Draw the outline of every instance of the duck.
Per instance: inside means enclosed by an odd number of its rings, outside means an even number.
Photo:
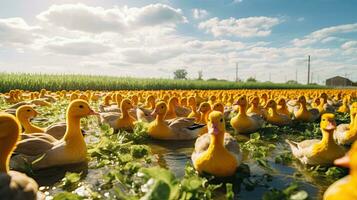
[[[53,142],[62,139],[66,131],[66,126],[68,125],[64,122],[61,122],[55,123],[51,125],[46,128],[42,128],[34,125],[30,122],[30,120],[38,115],[38,112],[33,108],[35,107],[31,106],[25,105],[26,106],[21,106],[17,109],[16,114],[16,116],[24,130],[23,134],[21,135],[21,139],[25,139],[31,137],[40,137],[43,139]],[[84,135],[85,131],[81,130]]]
[[[107,123],[116,131],[121,130],[126,130],[130,131],[133,130],[134,126],[134,122],[138,121],[135,118],[129,114],[129,110],[133,108],[133,106],[130,100],[128,99],[123,99],[120,105],[121,111],[121,113],[114,112],[102,113],[99,114],[100,118],[100,124]]]
[[[320,103],[317,108],[321,114],[323,113],[330,112],[328,113],[332,113],[336,110],[334,108],[330,103],[329,105],[328,98],[328,97],[326,93],[322,93],[320,96]]]
[[[267,101],[266,108],[266,109],[270,109],[268,113],[267,112],[266,120],[268,123],[279,126],[283,126],[290,125],[292,122],[289,116],[284,114],[278,113],[277,110],[277,105],[275,101],[275,100],[270,99],[272,100]]]
[[[0,182],[1,188],[0,193],[1,199],[5,199],[20,200],[24,199],[29,200],[44,199],[43,195],[38,191],[38,185],[35,180],[29,177],[25,174],[15,171],[9,170],[9,166],[10,158],[13,152],[16,147],[16,144],[20,138],[21,127],[17,119],[12,115],[5,113],[1,113],[0,116]]]
[[[296,158],[302,163],[306,165],[315,165],[328,166],[333,164],[334,160],[343,156],[347,152],[344,148],[335,143],[333,136],[336,126],[335,118],[334,114],[326,113],[321,116],[320,129],[322,133],[322,140],[315,139],[309,140],[305,140],[301,142],[297,142],[286,140],[290,147],[293,155]]]
[[[289,116],[290,116],[290,113],[286,104],[286,102],[285,98],[279,98],[277,104],[277,111],[278,113],[283,114]]]
[[[202,102],[200,105],[198,110],[199,110],[201,117],[199,123],[203,124],[207,124],[208,118],[208,116],[211,111],[211,107],[209,103],[207,102]]]
[[[247,113],[248,114],[256,114],[260,116],[265,118],[266,116],[266,112],[260,105],[260,100],[258,96],[254,96],[256,97],[253,97],[250,103],[252,105],[248,108]]]
[[[344,113],[349,113],[350,111],[348,103],[348,99],[347,96],[343,98],[342,105],[338,108],[337,112]]]
[[[235,104],[239,106],[239,111],[237,115],[233,117],[230,121],[231,126],[233,127],[238,134],[247,134],[255,132],[261,128],[264,122],[264,120],[258,115],[254,113],[248,114],[246,112],[248,103],[245,95],[241,96],[240,96]]]
[[[66,113],[66,118],[67,126],[65,135],[62,139],[52,143],[40,138],[30,138],[22,140],[17,144],[15,151],[16,155],[12,157],[15,166],[19,167],[17,161],[22,160],[32,163],[32,168],[36,170],[57,166],[85,162],[87,159],[87,148],[80,127],[80,119],[87,116],[99,114],[93,111],[87,102],[80,99],[76,99],[71,102],[68,107]]]
[[[336,160],[335,160],[334,164],[339,166],[351,168],[350,169],[349,175],[345,176],[345,177],[338,180],[328,187],[323,196],[323,200],[338,200],[343,199],[350,200],[357,199],[357,194],[356,190],[357,184],[357,143],[355,142],[352,146],[349,152],[343,157]]]
[[[136,109],[136,115],[137,121],[142,122],[151,122],[155,119],[154,116],[151,115],[152,112],[155,108],[155,98],[153,95],[149,95],[146,99],[145,106],[138,106]]]
[[[186,117],[193,118],[195,118],[195,121],[198,122],[200,121],[201,117],[201,113],[199,112],[197,112],[197,106],[195,97],[192,96],[188,98],[188,104],[191,109],[191,113]]]
[[[152,115],[156,115],[155,120],[148,124],[148,135],[154,139],[163,140],[192,140],[197,138],[202,128],[206,126],[203,124],[195,124],[195,118],[191,118],[181,117],[170,120],[165,120],[165,116],[167,112],[168,108],[166,103],[162,101],[157,103]]]
[[[355,141],[357,140],[357,123],[356,119],[357,111],[357,102],[355,102],[351,105],[350,114],[350,118],[351,122],[348,124],[342,124],[338,125],[336,131],[334,135],[336,142],[341,145],[347,145],[351,144]]]
[[[213,175],[217,177],[228,177],[234,175],[238,167],[242,162],[242,153],[239,145],[237,141],[230,134],[226,132],[225,125],[224,114],[218,111],[213,111],[209,114],[209,118],[207,126],[208,128],[208,133],[201,136],[196,140],[194,150],[191,157],[194,167],[200,174],[207,173]]]
[[[307,104],[305,96],[301,95],[303,96],[299,96],[298,101],[299,105],[299,109],[295,111],[294,110],[294,115],[295,121],[308,122],[313,122],[319,118],[320,116],[319,110],[315,108],[311,109],[309,109],[308,111],[306,103]]]

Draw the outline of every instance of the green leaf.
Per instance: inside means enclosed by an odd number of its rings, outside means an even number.
[[[306,191],[300,190],[302,191],[299,191],[294,194],[290,196],[290,200],[304,200],[308,198],[308,193]]]
[[[68,192],[60,192],[62,193],[57,193],[53,198],[53,200],[82,200],[83,198],[76,194],[75,194]]]
[[[170,191],[171,193],[170,187],[167,183],[162,180],[155,180],[155,182],[153,186],[151,187],[150,191],[146,193],[147,194],[140,199],[142,200],[169,200],[170,198]]]

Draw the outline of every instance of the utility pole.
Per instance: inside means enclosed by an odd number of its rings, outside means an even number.
[[[298,69],[296,69],[295,76],[295,81],[298,82]]]
[[[307,84],[310,84],[310,55],[308,55],[308,71]]]
[[[236,62],[236,82],[238,82],[238,62]]]

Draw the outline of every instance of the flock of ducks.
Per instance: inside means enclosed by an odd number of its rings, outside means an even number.
[[[252,90],[220,91],[120,91],[116,92],[80,91],[65,91],[51,92],[43,89],[39,92],[29,92],[18,90],[14,90],[2,95],[2,99],[10,106],[0,113],[0,196],[9,199],[34,199],[39,198],[38,187],[34,180],[19,172],[9,170],[10,166],[14,169],[19,169],[26,163],[31,163],[34,170],[77,163],[85,162],[87,157],[87,149],[80,123],[81,118],[93,115],[97,116],[99,124],[107,124],[117,131],[133,131],[136,123],[141,122],[146,124],[148,134],[152,139],[169,141],[180,140],[196,140],[191,159],[196,170],[200,173],[206,173],[219,177],[225,177],[234,175],[238,167],[242,162],[242,153],[236,138],[240,135],[246,136],[260,130],[265,123],[281,126],[288,126],[295,122],[303,123],[308,122],[315,122],[320,119],[321,140],[315,139],[298,142],[286,140],[291,149],[293,155],[305,165],[330,165],[334,164],[351,167],[350,176],[340,180],[334,184],[326,191],[324,199],[336,199],[344,195],[348,199],[357,198],[357,194],[353,189],[357,184],[357,142],[347,154],[346,145],[352,145],[357,138],[357,103],[352,101],[357,98],[356,90],[332,90],[328,91],[318,90],[266,90],[256,91]],[[70,101],[66,111],[66,121],[54,124],[48,127],[39,127],[31,123],[31,119],[38,115],[37,106],[50,106],[54,101]],[[350,123],[337,125],[335,119],[335,112],[350,113]],[[236,133],[232,135],[226,131],[226,122],[228,122]],[[89,103],[101,101],[99,107],[94,110]]]

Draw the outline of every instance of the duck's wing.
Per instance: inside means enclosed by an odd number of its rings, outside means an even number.
[[[23,102],[19,102],[10,106],[10,107],[7,108],[10,109],[15,109],[19,108],[19,107],[24,105],[28,105],[29,103],[25,101],[21,101]]]
[[[117,119],[120,118],[121,114],[122,113],[112,112],[110,113],[100,113],[100,124],[108,123],[109,125],[113,127],[114,126]]]
[[[289,145],[292,151],[292,154],[299,159],[306,155],[308,155],[312,152],[310,152],[312,146],[317,143],[321,141],[316,139],[310,140],[305,140],[301,142],[296,142],[286,139],[288,140],[285,140]]]
[[[230,133],[225,133],[224,144],[226,149],[235,156],[238,163],[240,164],[242,160],[242,152],[241,152],[239,144],[236,139],[229,134]]]
[[[167,121],[169,128],[177,135],[177,139],[183,140],[186,139],[188,140],[197,138],[199,134],[199,131],[206,125],[200,124],[196,124],[195,122],[195,118],[190,118],[182,117],[180,118],[176,118],[172,120]]]
[[[197,138],[195,143],[194,150],[191,157],[191,158],[194,163],[196,159],[200,157],[201,154],[205,152],[208,148],[210,143],[210,136],[209,134],[205,134]]]
[[[309,111],[312,115],[312,121],[314,121],[316,120],[320,117],[320,113],[318,109],[314,108],[310,109]]]
[[[48,134],[44,133],[33,133],[31,134],[21,134],[21,140],[23,140],[31,138],[39,138],[47,141],[51,143],[59,141],[56,138]]]
[[[61,122],[53,124],[46,128],[48,129],[45,130],[45,134],[46,133],[56,138],[57,140],[62,139],[66,131],[67,127],[67,126],[66,122]]]
[[[18,143],[16,148],[14,152],[17,154],[23,154],[29,156],[37,156],[43,154],[52,148],[54,145],[53,143],[49,142],[48,141],[41,138],[30,138],[23,140]]]
[[[177,116],[180,117],[187,117],[191,112],[191,110],[187,108],[181,107],[176,107],[175,111]]]
[[[115,105],[113,105],[106,107],[102,108],[104,109],[104,112],[121,112],[121,111],[118,107],[116,103]]]
[[[251,113],[247,115],[250,116],[253,121],[254,119],[254,122],[258,125],[256,126],[261,127],[264,123],[264,119],[259,115],[255,113]]]
[[[155,118],[151,115],[151,111],[147,109],[138,107],[136,110],[136,114],[138,121],[148,122],[152,122]]]

